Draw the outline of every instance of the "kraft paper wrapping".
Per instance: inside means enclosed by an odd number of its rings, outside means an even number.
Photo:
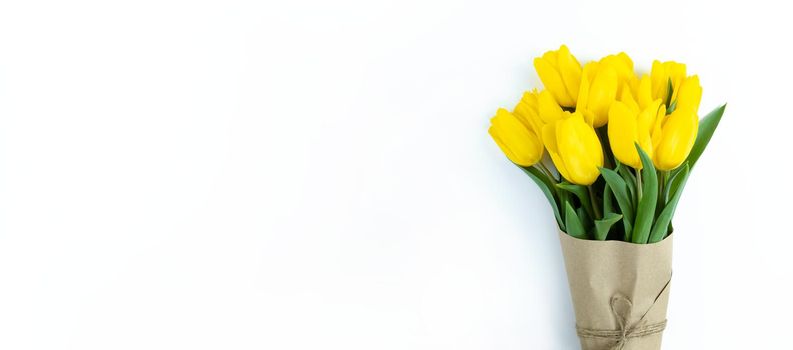
[[[666,316],[672,270],[672,240],[671,236],[656,244],[636,244],[619,241],[598,241],[577,239],[560,231],[560,238],[576,319],[576,329],[583,350],[661,350],[662,333],[666,325]]]

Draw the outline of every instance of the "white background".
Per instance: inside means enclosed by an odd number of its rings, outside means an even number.
[[[789,346],[793,230],[791,226],[791,116],[790,11],[770,2],[697,4],[687,1],[605,3],[601,1],[562,2],[288,1],[277,3],[226,1],[45,2],[3,0],[0,6],[0,349],[576,349],[572,309],[551,211],[534,183],[507,161],[487,135],[488,120],[498,107],[512,107],[523,91],[539,85],[531,59],[565,42],[582,61],[625,50],[644,71],[654,59],[681,61],[700,76],[704,89],[702,114],[727,101],[725,118],[688,184],[676,217],[674,277],[665,349],[777,349]]]

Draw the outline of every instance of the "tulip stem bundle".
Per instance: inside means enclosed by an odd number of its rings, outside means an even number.
[[[698,114],[702,90],[697,76],[686,76],[685,64],[654,61],[650,73],[640,77],[633,71],[633,62],[624,52],[582,65],[563,45],[559,50],[546,52],[543,56],[535,59],[534,65],[545,87],[542,91],[526,92],[512,112],[501,108],[491,120],[490,134],[509,159],[523,170],[540,188],[550,203],[560,229],[573,237],[600,240],[620,240],[641,244],[659,242],[672,232],[672,217],[690,172],[703,152],[718,125],[726,106],[719,106],[700,120]],[[549,159],[555,172],[543,163]]]

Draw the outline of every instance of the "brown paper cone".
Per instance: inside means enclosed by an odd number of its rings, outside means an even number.
[[[656,244],[636,244],[619,241],[598,241],[577,239],[560,231],[560,238],[576,319],[577,332],[583,350],[659,350],[661,346],[662,332],[665,327],[671,275],[672,241],[671,236]]]

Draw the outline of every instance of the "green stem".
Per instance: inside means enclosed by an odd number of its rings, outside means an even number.
[[[533,166],[543,172],[551,181],[553,183],[552,188],[556,196],[560,202],[560,208],[563,212],[564,209],[562,205],[563,205],[562,194],[559,188],[555,185],[560,181],[555,178],[550,170],[540,161]]]
[[[595,193],[592,185],[588,185],[590,186],[587,186],[589,193],[590,200],[592,207],[594,211],[595,219],[602,219],[602,214],[600,208],[597,203]]]
[[[604,155],[604,166],[607,168],[612,169],[616,166],[612,162],[613,155],[611,154],[610,145],[607,132],[607,126],[602,126],[604,127],[596,128],[596,132],[599,137],[602,146],[602,150]]]
[[[558,180],[553,174],[542,162],[543,161],[540,161],[536,164],[538,164],[540,169],[551,179],[552,179],[557,182],[558,182]]]
[[[561,173],[559,178],[557,180],[557,177],[553,175],[553,173],[541,160],[537,163],[539,167],[548,177],[554,183],[553,190],[559,202],[559,207],[561,212],[564,212],[564,204],[566,201],[565,192],[554,185],[557,184],[561,181]]]
[[[640,202],[643,195],[642,176],[641,170],[637,169],[636,170],[637,197],[637,203]]]

